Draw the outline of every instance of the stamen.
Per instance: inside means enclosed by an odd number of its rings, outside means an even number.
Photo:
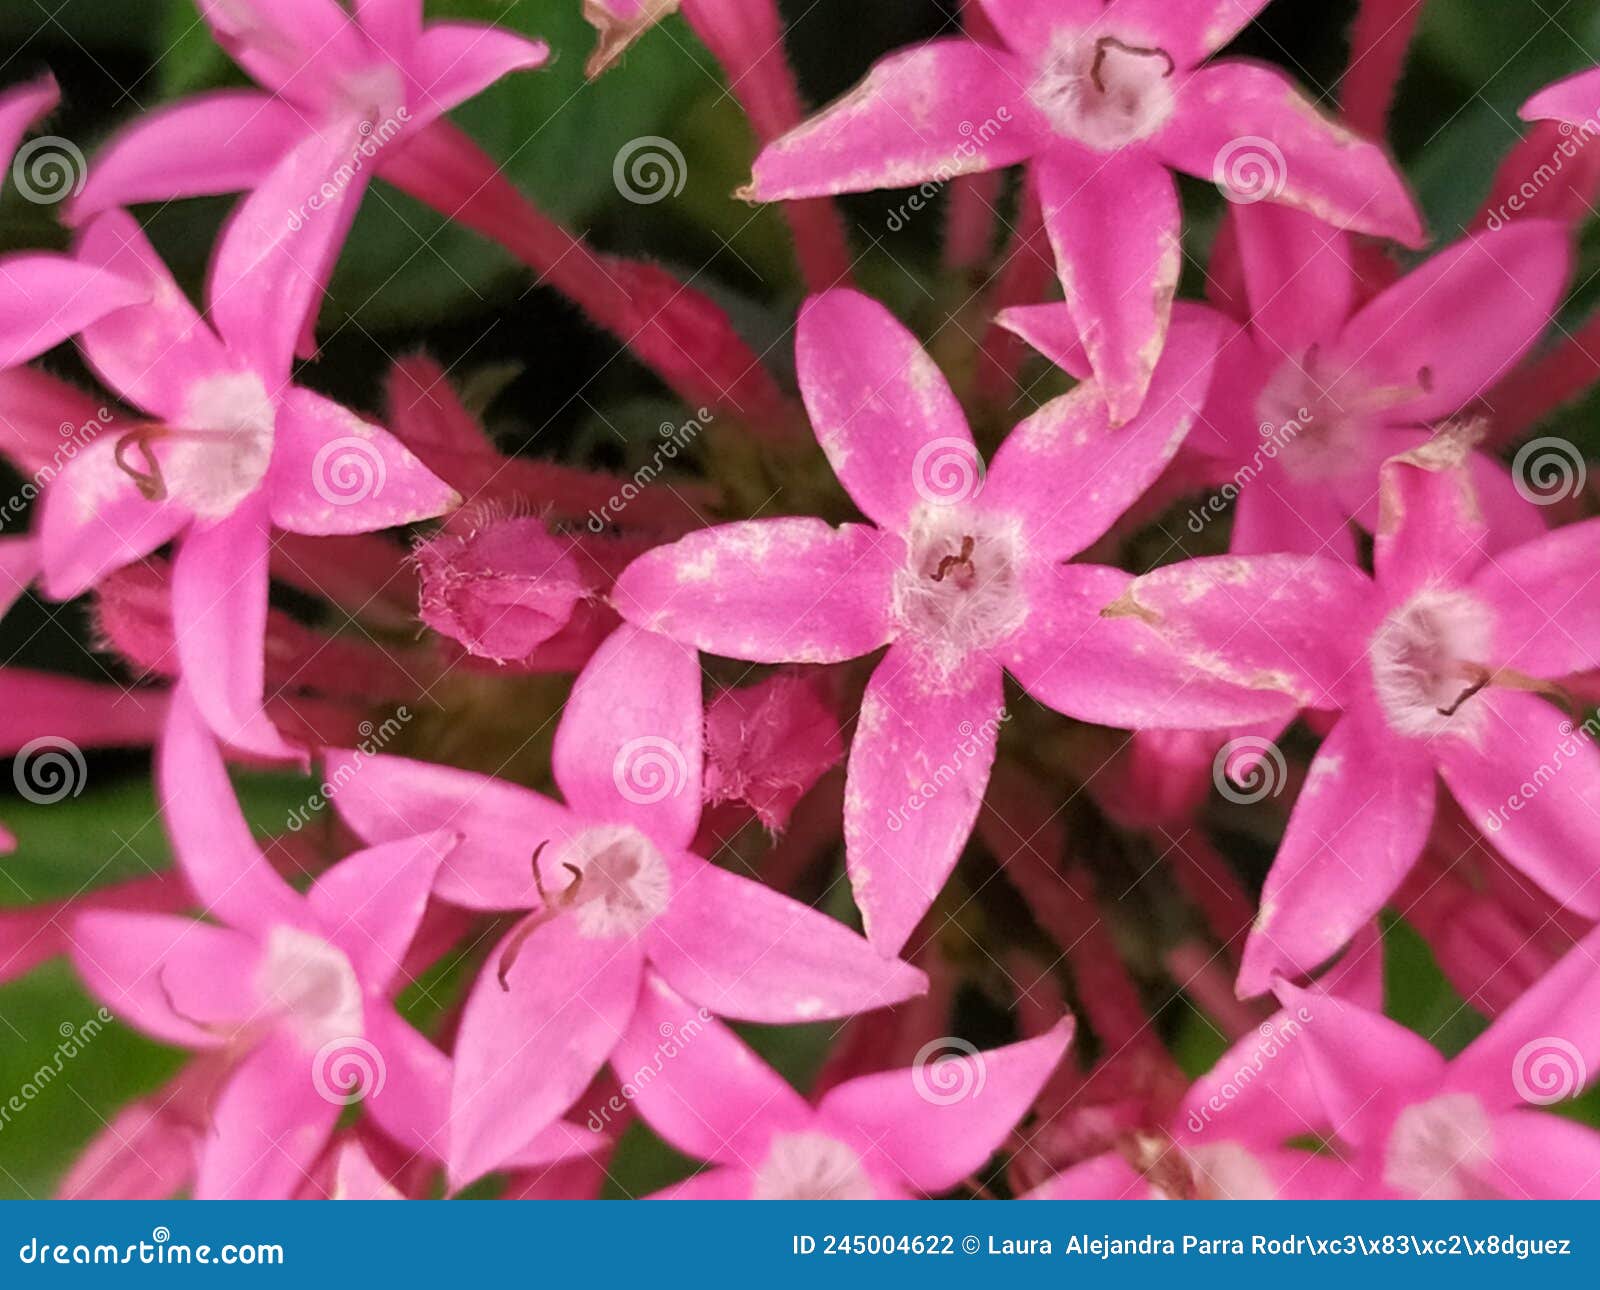
[[[176,1004],[175,998],[165,976],[171,964],[163,963],[157,977],[157,983],[169,1012],[182,1021],[209,1034],[221,1034],[221,1029],[212,1024],[198,1019],[183,1012]]]
[[[932,576],[932,581],[942,583],[952,568],[965,567],[971,576],[976,576],[976,569],[972,557],[975,547],[975,538],[969,535],[963,537],[960,555],[947,555],[940,560],[936,571]]]
[[[1447,717],[1454,716],[1466,702],[1485,689],[1491,687],[1539,695],[1554,701],[1576,722],[1582,711],[1574,695],[1558,684],[1508,668],[1491,670],[1478,664],[1462,664],[1461,669],[1463,676],[1469,679],[1470,684],[1451,705],[1437,709],[1440,715]]]
[[[1435,710],[1442,716],[1453,717],[1467,701],[1489,686],[1493,680],[1493,673],[1479,665],[1467,665],[1465,672],[1472,679],[1468,687],[1447,707],[1439,707]]]
[[[580,868],[570,863],[564,863],[563,867],[571,874],[573,881],[552,901],[545,888],[540,867],[540,856],[551,841],[547,838],[535,848],[531,858],[534,883],[543,907],[539,914],[529,918],[508,941],[503,949],[497,971],[497,978],[502,991],[509,992],[508,975],[532,933],[555,918],[574,903],[584,875]]]
[[[1090,71],[1090,77],[1097,91],[1103,95],[1108,92],[1102,76],[1104,62],[1112,49],[1131,55],[1143,57],[1159,57],[1165,60],[1166,68],[1162,78],[1170,78],[1176,71],[1176,62],[1170,52],[1158,47],[1141,47],[1128,44],[1112,36],[1105,36],[1098,39],[1095,46],[1096,53]]]
[[[163,501],[169,496],[160,464],[153,451],[152,444],[169,436],[169,428],[158,423],[146,423],[121,436],[115,444],[114,457],[117,466],[133,479],[144,499],[151,502]],[[143,457],[144,469],[129,462],[127,455],[130,448],[137,449]]]

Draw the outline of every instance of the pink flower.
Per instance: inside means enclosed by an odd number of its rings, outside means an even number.
[[[231,1071],[211,1110],[211,1130],[201,1141],[195,1192],[201,1198],[282,1198],[294,1193],[345,1106],[359,1100],[389,1134],[417,1149],[426,1145],[428,1085],[445,1059],[395,1013],[390,998],[441,858],[456,839],[439,831],[359,851],[323,874],[303,897],[286,884],[255,845],[234,798],[217,746],[182,690],[177,694],[159,762],[162,806],[181,869],[213,924],[165,914],[95,911],[78,916],[71,931],[73,961],[83,981],[108,1007],[148,1035],[177,1047],[230,1053]]]
[[[386,432],[288,379],[295,340],[320,288],[299,257],[317,260],[310,238],[290,246],[281,219],[300,176],[297,156],[237,211],[219,246],[209,286],[211,328],[196,314],[134,221],[122,212],[99,217],[81,238],[78,258],[138,284],[148,303],[122,309],[87,326],[80,339],[84,354],[106,383],[152,418],[120,433],[103,433],[73,459],[46,490],[39,528],[46,594],[61,600],[78,596],[106,574],[181,536],[174,563],[172,602],[179,660],[195,702],[215,731],[231,744],[269,756],[294,755],[261,711],[271,526],[308,534],[356,534],[436,516],[460,503],[457,496]],[[312,224],[331,255],[330,225]]]
[[[1029,1193],[1031,1199],[1221,1199],[1244,1200],[1353,1198],[1361,1178],[1345,1161],[1286,1145],[1295,1140],[1321,1137],[1333,1129],[1302,1060],[1293,1054],[1309,1023],[1309,1014],[1290,1004],[1251,1029],[1193,1083],[1163,1123],[1138,1123],[1116,1130],[1111,1147],[1069,1167]],[[1319,985],[1328,995],[1377,1010],[1383,1003],[1382,941],[1375,925],[1368,927]]]
[[[1279,981],[1275,987],[1285,1007],[1308,1018],[1289,1058],[1303,1063],[1337,1138],[1336,1152],[1362,1174],[1364,1194],[1376,1198],[1473,1199],[1600,1199],[1600,1132],[1543,1110],[1580,1093],[1600,1072],[1600,932],[1572,949],[1455,1059],[1448,1061],[1424,1039],[1387,1018],[1378,1009]]]
[[[1551,324],[1572,267],[1569,230],[1558,221],[1524,220],[1459,241],[1363,305],[1349,239],[1296,211],[1260,205],[1234,209],[1248,301],[1247,324],[1225,338],[1203,424],[1184,451],[1210,456],[1216,476],[1237,488],[1232,549],[1240,554],[1267,552],[1329,553],[1355,562],[1351,518],[1370,531],[1377,521],[1378,470],[1383,462],[1427,441],[1426,425],[1469,407],[1509,372]],[[1505,468],[1487,454],[1474,453],[1470,465],[1498,546],[1532,539],[1545,529],[1539,510],[1517,493]],[[999,320],[1070,370],[1082,368],[1065,305],[1010,309]]]
[[[1029,162],[1068,302],[1117,425],[1128,421],[1142,405],[1164,342],[1181,262],[1178,191],[1167,167],[1228,186],[1253,181],[1248,200],[1264,196],[1307,210],[1340,227],[1420,244],[1422,227],[1405,187],[1380,149],[1323,117],[1275,70],[1238,59],[1200,65],[1253,18],[1264,0],[1035,0],[983,0],[1005,50],[961,38],[939,40],[883,59],[853,93],[761,152],[746,195],[764,201],[905,186]]]
[[[438,895],[467,909],[530,911],[495,949],[467,1001],[456,1049],[449,1162],[457,1186],[495,1168],[574,1103],[610,1055],[636,1009],[647,964],[689,998],[717,1015],[774,1024],[835,1018],[898,1002],[926,988],[921,972],[877,954],[864,940],[825,915],[689,853],[701,813],[703,720],[699,668],[692,651],[624,625],[603,645],[577,680],[554,739],[554,773],[567,805],[489,777],[387,757],[329,756],[328,775],[340,813],[366,840],[379,843],[445,828],[465,837],[438,872]]]
[[[353,17],[337,0],[197,0],[218,42],[264,90],[225,90],[199,95],[148,114],[111,140],[98,157],[71,213],[79,221],[114,207],[260,188],[289,156],[320,144],[338,181],[322,190],[321,175],[303,174],[300,183],[280,193],[279,220],[298,211],[304,226],[320,220],[347,229],[364,190],[384,158],[450,110],[514,70],[537,68],[548,59],[548,46],[497,28],[463,22],[422,23],[422,0],[361,0]],[[307,250],[303,260],[324,281],[334,256]],[[306,208],[320,191],[327,205]]]
[[[1040,702],[1086,720],[1125,725],[1148,717],[1146,690],[1125,651],[1121,625],[1099,619],[1095,610],[1130,580],[1116,569],[1061,563],[1099,539],[1171,459],[1205,397],[1217,327],[1201,315],[1178,327],[1143,416],[1114,436],[1097,386],[1088,385],[1044,408],[1013,431],[986,472],[960,407],[935,364],[883,307],[852,291],[813,297],[802,312],[797,340],[800,383],[820,442],[844,487],[872,523],[834,527],[810,518],[756,520],[699,532],[641,557],[619,578],[614,603],[626,619],[714,654],[757,662],[834,663],[890,647],[867,688],[850,756],[845,823],[851,881],[870,938],[886,952],[898,952],[940,891],[972,829],[1003,725],[1002,670],[1009,670]],[[1178,722],[1203,720],[1207,701],[1195,687]]]
[[[834,1085],[813,1107],[723,1025],[706,1017],[655,974],[647,974],[633,1020],[612,1059],[642,1118],[673,1147],[714,1166],[663,1193],[662,1198],[709,1200],[814,1200],[901,1199],[949,1191],[983,1165],[1022,1119],[1068,1048],[1074,1028],[1070,1018],[1035,1039],[982,1053],[960,1040],[933,1040],[915,1067],[868,1074]],[[651,1075],[630,1083],[634,1071]]]
[[[1437,776],[1503,857],[1570,909],[1591,917],[1600,914],[1600,886],[1591,857],[1600,841],[1600,751],[1540,695],[1560,698],[1554,680],[1600,664],[1600,618],[1581,589],[1590,578],[1600,520],[1574,525],[1490,557],[1486,520],[1464,471],[1471,439],[1447,430],[1432,442],[1385,465],[1374,578],[1326,558],[1295,556],[1222,557],[1178,563],[1138,579],[1108,613],[1132,618],[1199,670],[1339,716],[1314,760],[1263,892],[1260,911],[1245,950],[1238,989],[1246,998],[1267,989],[1272,973],[1307,973],[1330,955],[1382,907],[1423,849],[1433,818]]]
[[[769,831],[781,832],[794,808],[824,774],[844,758],[839,721],[822,677],[790,670],[749,687],[724,690],[708,705],[706,715],[706,760],[704,790],[707,803],[743,802]]]

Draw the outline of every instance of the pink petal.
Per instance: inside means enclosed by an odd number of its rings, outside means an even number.
[[[389,1003],[368,998],[363,1009],[364,1037],[378,1055],[383,1073],[381,1084],[375,1079],[365,1088],[361,1108],[388,1136],[405,1149],[439,1162],[447,1158],[451,1086],[454,1068],[451,1059],[401,1017]]]
[[[1510,1200],[1533,1199],[1572,1201],[1600,1199],[1600,1134],[1586,1124],[1576,1123],[1549,1113],[1529,1110],[1513,1112],[1494,1118],[1494,1166],[1506,1184],[1502,1189]]]
[[[1587,520],[1569,526],[1497,555],[1473,576],[1470,589],[1492,606],[1495,621],[1494,662],[1540,677],[1555,678],[1600,666],[1600,599],[1592,594],[1594,552],[1600,548],[1600,520]]]
[[[1141,412],[1121,430],[1111,430],[1108,411],[1097,384],[1087,384],[1053,401],[1015,428],[997,452],[980,500],[985,510],[1021,517],[1029,548],[1049,557],[1067,558],[1085,549],[1105,533],[1154,482],[1171,461],[1205,403],[1221,324],[1220,316],[1202,307],[1186,307],[1180,314]]]
[[[0,619],[24,595],[41,570],[41,545],[32,538],[0,538]]]
[[[1261,909],[1245,946],[1238,988],[1241,997],[1249,998],[1271,989],[1273,974],[1296,976],[1310,972],[1334,953],[1384,906],[1422,851],[1433,818],[1434,772],[1423,746],[1388,735],[1375,711],[1363,702],[1339,719],[1314,759],[1263,891]],[[1275,766],[1265,764],[1254,773],[1283,784],[1282,756]]]
[[[880,304],[854,291],[840,289],[811,298],[800,313],[796,344],[799,383],[818,439],[843,486],[865,515],[889,531],[904,532],[919,507],[977,496],[983,484],[983,466],[962,411],[942,373],[913,335]]]
[[[402,1193],[377,1170],[370,1157],[358,1142],[351,1140],[338,1150],[332,1199],[358,1201],[404,1200]]]
[[[44,587],[50,598],[65,601],[82,594],[111,572],[146,557],[173,538],[190,522],[189,510],[177,502],[151,502],[144,499],[134,481],[116,464],[116,434],[101,435],[67,465],[43,493],[38,530],[45,568]]]
[[[756,1176],[745,1167],[722,1167],[705,1170],[648,1198],[663,1200],[735,1201],[751,1200]]]
[[[465,1005],[456,1046],[449,1152],[451,1181],[458,1187],[501,1165],[523,1145],[554,1122],[580,1096],[616,1046],[635,1009],[643,971],[643,952],[639,941],[584,937],[575,918],[558,917],[537,928],[523,945],[503,989],[498,980],[498,965],[506,940],[494,948]]]
[[[1600,933],[1592,932],[1571,948],[1451,1063],[1449,1084],[1472,1092],[1491,1108],[1510,1108],[1573,1096],[1600,1075],[1600,972],[1596,972],[1596,952],[1600,947]]]
[[[295,145],[237,206],[219,238],[207,288],[210,319],[231,350],[246,357],[271,390],[288,377],[297,346],[308,326],[312,325],[338,248],[343,244],[371,174],[368,168],[353,168],[351,159],[362,138],[354,115],[325,124]]]
[[[837,662],[867,654],[887,643],[896,632],[888,617],[893,571],[904,555],[900,542],[867,525],[846,525],[836,529],[815,518],[754,520],[705,530],[653,550],[632,563],[618,581],[612,597],[616,609],[630,622],[713,654],[759,662]]]
[[[208,1134],[202,1140],[195,1191],[196,1199],[287,1199],[298,1191],[325,1146],[341,1110],[340,1104],[321,1095],[313,1078],[313,1056],[285,1032],[273,1032],[239,1063],[217,1101]]]
[[[468,22],[445,22],[428,25],[405,62],[406,70],[423,102],[410,128],[414,129],[470,99],[513,71],[538,69],[549,60],[550,48],[544,41],[530,39],[503,28]]]
[[[461,505],[461,496],[424,466],[415,455],[388,432],[310,390],[293,385],[279,404],[272,461],[268,480],[274,524],[292,532],[320,536],[372,532],[436,517]]]
[[[998,657],[1034,699],[1077,720],[1129,729],[1217,729],[1287,717],[1302,704],[1295,690],[1257,685],[1254,672],[1237,675],[1213,666],[1196,667],[1194,651],[1180,638],[1166,639],[1136,617],[1104,611],[1126,600],[1135,579],[1119,570],[1083,564],[1041,568],[1029,581],[1030,615],[1023,629],[998,652]]]
[[[635,825],[665,848],[687,847],[694,838],[702,806],[703,722],[700,666],[694,650],[624,623],[600,646],[573,686],[555,736],[551,762],[557,783],[573,812],[595,821],[624,821]]]
[[[1301,707],[1339,707],[1355,673],[1353,666],[1378,615],[1370,581],[1358,569],[1315,556],[1271,555],[1246,557],[1210,557],[1167,566],[1134,581],[1111,613],[1138,619],[1165,648],[1188,661],[1205,678],[1245,689],[1291,695]],[[1331,620],[1345,625],[1338,635],[1325,630]]]
[[[1301,486],[1279,469],[1267,468],[1240,491],[1234,512],[1234,524],[1229,543],[1230,553],[1239,556],[1295,553],[1318,555],[1357,567],[1356,537],[1350,526],[1350,516],[1335,491],[1325,484]]]
[[[1301,356],[1311,346],[1334,339],[1349,320],[1356,302],[1357,277],[1350,236],[1303,212],[1287,207],[1264,202],[1232,205],[1229,212],[1236,225],[1250,305],[1250,327],[1270,352]]]
[[[270,540],[265,508],[258,497],[245,500],[234,514],[209,526],[193,526],[178,548],[173,565],[172,606],[179,658],[188,691],[211,729],[229,745],[267,758],[292,758],[301,755],[284,741],[262,709],[264,690],[264,646],[268,605],[268,559]]]
[[[1591,68],[1549,86],[1531,98],[1520,110],[1521,119],[1529,121],[1548,120],[1563,121],[1579,126],[1591,124],[1600,105],[1600,68]]]
[[[109,314],[142,302],[149,297],[143,285],[96,266],[63,256],[37,253],[24,253],[0,258],[0,368],[15,366],[39,356]]]
[[[398,61],[413,48],[423,31],[422,20],[423,6],[420,0],[354,0],[353,9],[360,27],[377,44]]]
[[[857,89],[764,149],[755,160],[752,183],[741,195],[763,202],[910,186],[936,177],[944,182],[958,175],[1002,168],[1030,156],[1048,132],[1026,95],[1028,77],[1014,57],[962,38],[935,41],[880,59]]]
[[[849,757],[844,820],[849,877],[867,935],[882,953],[898,953],[937,897],[970,836],[987,784],[1005,714],[1001,668],[987,656],[972,655],[949,674],[911,643],[896,643],[877,666],[867,687]]]
[[[1023,1199],[1038,1200],[1117,1200],[1147,1198],[1151,1191],[1150,1183],[1129,1164],[1120,1153],[1113,1151],[1092,1157],[1059,1173],[1026,1195]]]
[[[536,907],[538,900],[529,859],[541,841],[560,841],[581,831],[582,825],[567,808],[535,792],[489,776],[391,756],[371,756],[358,752],[329,752],[323,768],[338,812],[354,831],[370,844],[401,841],[419,833],[447,832],[460,836],[460,842],[442,861],[436,883],[439,896],[467,909],[520,910]]]
[[[86,359],[108,386],[153,415],[180,423],[184,421],[190,388],[203,379],[235,371],[237,366],[211,329],[200,319],[137,224],[129,215],[116,210],[96,218],[79,238],[77,257],[144,286],[149,302],[111,314],[86,328],[80,342]]]
[[[1038,305],[1014,306],[1002,310],[995,318],[995,324],[1011,332],[1047,358],[1054,365],[1080,381],[1090,379],[1093,371],[1069,307],[1063,302]]]
[[[242,89],[200,94],[149,112],[112,137],[96,155],[83,189],[70,206],[70,221],[76,224],[105,211],[136,204],[234,192],[255,187],[310,129],[303,116],[283,100],[259,91]]]
[[[312,912],[327,930],[329,938],[348,955],[365,988],[377,994],[386,991],[400,973],[407,949],[421,919],[440,861],[455,846],[457,834],[442,831],[359,850],[323,873],[306,894]]]
[[[1020,53],[1032,53],[1045,47],[1060,26],[1088,27],[1101,15],[1105,7],[1102,0],[976,0],[986,18],[1010,48]]]
[[[1274,988],[1282,1005],[1305,1024],[1291,1045],[1290,1059],[1305,1062],[1328,1120],[1341,1138],[1356,1145],[1366,1145],[1375,1130],[1382,1128],[1393,1103],[1390,1097],[1374,1098],[1375,1089],[1396,1093],[1410,1090],[1423,1097],[1438,1088],[1446,1071],[1445,1059],[1430,1043],[1397,1023],[1319,990],[1304,989],[1281,980]]]
[[[982,1166],[1024,1117],[1064,1055],[1073,1035],[1074,1023],[1069,1017],[1038,1038],[995,1050],[958,1055],[949,1040],[934,1042],[937,1060],[920,1059],[916,1067],[861,1076],[834,1087],[821,1100],[817,1113],[868,1147],[868,1159],[890,1174],[929,1194],[946,1191]]]
[[[197,5],[219,44],[256,80],[272,89],[292,89],[291,102],[312,96],[312,90],[324,91],[340,71],[369,62],[371,54],[350,16],[338,0],[197,0]]]
[[[1427,261],[1361,310],[1340,335],[1336,349],[1337,360],[1359,369],[1378,388],[1415,389],[1424,370],[1429,392],[1385,412],[1388,420],[1428,422],[1459,410],[1503,379],[1550,325],[1564,294],[1572,264],[1569,227],[1561,221],[1528,219],[1510,222],[1499,230],[1474,234]]]
[[[1152,143],[1167,162],[1178,169],[1210,182],[1225,181],[1231,168],[1261,186],[1236,192],[1247,200],[1264,196],[1305,211],[1337,227],[1393,239],[1413,248],[1425,241],[1420,216],[1406,185],[1383,150],[1324,116],[1276,69],[1240,60],[1228,60],[1199,69],[1180,84],[1173,121]]]
[[[9,88],[0,97],[0,165],[9,168],[22,139],[32,125],[56,107],[60,99],[59,89],[53,77],[48,72],[32,81]]]
[[[255,844],[228,779],[216,738],[207,728],[186,687],[181,685],[173,696],[167,727],[158,751],[156,773],[161,806],[179,866],[205,911],[236,927],[263,931],[275,923],[301,924],[304,920],[300,898],[287,886]]]
[[[927,990],[926,978],[915,968],[885,956],[842,923],[763,885],[686,855],[674,865],[671,907],[646,932],[650,963],[674,990],[721,1017],[773,1024],[833,1019],[900,1002]]]
[[[630,1103],[654,1130],[675,1148],[697,1159],[737,1166],[763,1158],[772,1134],[803,1131],[814,1126],[815,1114],[798,1093],[727,1027],[699,1006],[687,1001],[653,973],[647,972],[636,1015],[611,1058],[625,1104]]]
[[[1498,852],[1560,902],[1588,919],[1600,916],[1600,885],[1592,858],[1600,844],[1600,750],[1586,737],[1574,734],[1573,723],[1548,702],[1530,695],[1492,687],[1469,701],[1489,708],[1482,732],[1482,747],[1463,737],[1437,739],[1433,746],[1443,781],[1477,827],[1484,830]]]
[[[87,988],[120,1018],[158,1040],[188,1048],[212,1048],[227,1043],[226,1024],[250,1020],[254,998],[249,986],[261,955],[256,940],[239,932],[171,915],[93,910],[72,919],[68,936],[72,964]]]
[[[1387,461],[1380,470],[1380,513],[1375,539],[1374,562],[1378,583],[1391,603],[1398,604],[1423,587],[1459,585],[1472,575],[1488,554],[1485,521],[1470,475],[1463,469],[1471,444],[1443,432],[1417,449]]]
[[[1180,217],[1175,181],[1144,149],[1131,148],[1103,156],[1058,151],[1039,157],[1034,167],[1046,224],[1067,301],[1116,426],[1128,422],[1141,408],[1165,342],[1181,266]]]

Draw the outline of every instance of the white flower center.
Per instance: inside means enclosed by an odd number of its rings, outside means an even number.
[[[561,867],[572,866],[578,873],[566,872],[572,883],[557,900],[575,916],[580,933],[592,939],[634,936],[668,907],[672,882],[665,859],[645,835],[627,825],[606,825],[590,829],[567,843],[556,858]]]
[[[1277,1189],[1269,1173],[1259,1159],[1237,1142],[1228,1141],[1209,1145],[1192,1145],[1183,1149],[1198,1197],[1223,1200],[1272,1200],[1277,1198]]]
[[[861,1200],[874,1198],[872,1187],[857,1155],[850,1147],[823,1133],[804,1132],[778,1135],[773,1140],[767,1157],[757,1172],[753,1197],[763,1200]]]
[[[1170,118],[1174,110],[1173,61],[1165,51],[1112,37],[1064,31],[1056,37],[1037,72],[1028,95],[1057,133],[1097,150],[1109,152],[1155,134]]]
[[[1446,1094],[1406,1108],[1395,1120],[1385,1151],[1383,1181],[1398,1191],[1426,1199],[1490,1199],[1497,1193],[1482,1179],[1492,1160],[1493,1141],[1491,1120],[1482,1104],[1469,1093]]]
[[[1489,655],[1493,624],[1489,607],[1465,591],[1432,588],[1422,591],[1388,616],[1374,635],[1368,650],[1377,699],[1391,729],[1402,735],[1426,739],[1449,731],[1473,739],[1481,730],[1484,719],[1483,707],[1471,700],[1486,678],[1485,661]]]
[[[224,518],[263,481],[270,463],[274,441],[275,409],[264,385],[253,372],[212,376],[191,387],[182,422],[157,442],[156,451],[169,493],[204,519]]]
[[[1016,632],[1029,617],[1020,533],[1015,527],[1001,528],[958,507],[927,504],[914,514],[907,538],[907,561],[894,579],[894,615],[905,631],[919,641],[947,674],[954,671],[973,652],[995,646]]]
[[[354,968],[344,953],[322,938],[294,927],[278,926],[272,929],[256,975],[256,988],[264,1010],[288,1022],[308,1049],[315,1050],[334,1039],[360,1037],[363,1031],[362,991]]]

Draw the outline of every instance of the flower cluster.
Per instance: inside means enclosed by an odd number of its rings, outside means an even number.
[[[806,117],[774,0],[583,0],[598,37],[588,73],[626,78],[631,42],[677,12],[724,70],[760,144],[743,200],[781,205],[808,293],[793,317],[794,384],[713,299],[659,266],[600,251],[536,208],[446,114],[508,73],[538,73],[550,49],[495,26],[423,21],[421,0],[197,0],[214,38],[253,82],[145,114],[103,145],[64,213],[71,250],[0,258],[0,451],[31,484],[27,532],[0,535],[1,613],[24,595],[88,603],[101,653],[141,678],[131,689],[0,668],[19,788],[38,805],[81,788],[82,747],[149,745],[175,872],[0,915],[7,978],[59,952],[111,1016],[192,1057],[166,1087],[123,1109],[62,1183],[67,1196],[426,1197],[476,1187],[528,1198],[596,1195],[622,1132],[638,1122],[704,1167],[659,1194],[695,1198],[1600,1197],[1600,1132],[1549,1111],[1600,1073],[1600,722],[1600,522],[1580,451],[1538,425],[1600,378],[1584,340],[1555,338],[1599,173],[1565,165],[1600,127],[1600,69],[1541,93],[1480,217],[1457,238],[1432,240],[1382,137],[1419,4],[1362,0],[1339,120],[1274,68],[1221,54],[1268,0],[971,0],[956,34],[884,57],[844,99]],[[381,180],[499,244],[649,369],[685,409],[636,475],[504,454],[439,364],[411,356],[387,371],[383,425],[317,391],[317,315],[363,199]],[[957,362],[859,288],[837,196],[895,188],[948,201],[947,270],[979,288],[958,314],[979,335]],[[1385,1015],[1385,939],[1404,922],[1489,1026],[1450,1054]],[[215,246],[202,309],[190,302],[130,211],[145,204],[240,193]],[[236,794],[228,763],[317,772],[316,804],[259,841]],[[804,1097],[730,1023],[819,1034],[819,1071]],[[0,96],[0,152],[9,158],[58,97],[48,77]],[[1173,1010],[1191,1010],[1220,1054],[1200,1073],[1173,1056]],[[101,388],[85,392],[30,363],[70,340]],[[1215,236],[1203,239],[1174,171],[1217,187]],[[1204,298],[1178,298],[1186,254],[1204,269]]]

